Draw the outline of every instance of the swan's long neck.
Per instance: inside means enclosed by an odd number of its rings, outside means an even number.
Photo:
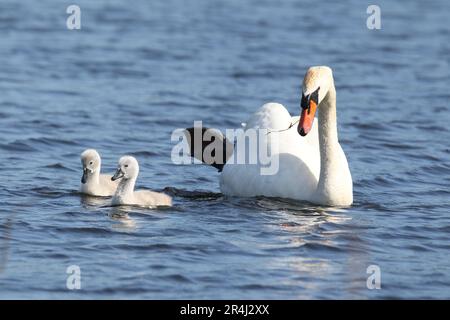
[[[95,170],[90,178],[91,182],[92,183],[96,185],[100,183],[100,168],[97,170]]]
[[[122,179],[119,184],[117,188],[116,193],[115,195],[121,197],[125,197],[129,196],[133,194],[136,181],[136,178],[132,178],[128,179]]]
[[[321,165],[320,168],[320,175],[316,192],[317,196],[327,199],[331,197],[331,191],[335,184],[339,184],[337,172],[338,173],[340,169],[339,157],[340,159],[337,129],[336,112],[336,93],[334,85],[333,83],[329,88],[327,95],[322,102],[319,108],[319,134],[320,156]]]

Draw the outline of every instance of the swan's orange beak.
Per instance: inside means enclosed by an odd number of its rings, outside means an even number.
[[[317,104],[313,101],[311,100],[307,109],[302,109],[301,115],[298,127],[298,133],[302,136],[306,136],[310,131],[312,127],[317,107]]]
[[[304,95],[302,96],[301,107],[302,110],[301,113],[299,124],[297,129],[299,134],[302,136],[306,136],[310,131],[312,127],[314,120],[315,115],[318,105],[318,95],[319,87],[315,92],[305,97]]]

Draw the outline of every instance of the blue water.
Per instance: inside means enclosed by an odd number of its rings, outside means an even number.
[[[210,1],[75,1],[81,8],[81,30],[66,30],[66,2],[1,0],[0,7],[0,298],[98,298],[193,298],[348,299],[363,298],[450,298],[450,67],[449,1],[379,1],[382,21],[381,30],[369,30],[366,25],[368,1],[325,2],[248,0]],[[236,127],[265,102],[276,101],[284,104],[293,115],[299,112],[300,86],[306,69],[312,65],[327,65],[333,68],[337,93],[339,139],[348,159],[354,182],[354,205],[346,210],[334,210],[288,200],[263,198],[243,199],[222,196],[218,184],[218,172],[204,165],[176,165],[171,162],[172,130],[192,126],[194,120],[202,120],[205,125],[222,129]],[[121,154],[135,154],[141,165],[138,187],[165,191],[174,197],[173,209],[111,209],[107,200],[82,197],[77,193],[81,176],[79,154],[86,148],[96,148],[103,157],[103,172],[112,172]],[[81,268],[81,290],[66,289],[66,268],[72,264]],[[366,285],[368,265],[381,267],[381,290],[369,290]]]

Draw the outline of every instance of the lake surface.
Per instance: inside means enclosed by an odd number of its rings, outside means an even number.
[[[231,298],[308,299],[450,298],[450,34],[448,1],[395,3],[380,0],[381,30],[369,30],[366,25],[368,3],[354,0],[336,3],[291,1],[180,1],[76,1],[81,9],[81,30],[66,29],[66,4],[58,1],[2,1],[0,7],[0,156],[1,169],[0,196],[0,298],[129,299]],[[354,182],[354,206],[343,211],[282,199],[256,198],[246,199],[225,197],[220,193],[218,171],[204,165],[174,165],[170,156],[175,143],[170,140],[172,130],[192,126],[195,120],[203,120],[204,125],[221,129],[238,127],[265,102],[279,101],[294,115],[299,114],[300,88],[306,69],[313,65],[327,65],[333,68],[337,93],[339,140],[347,155]],[[138,187],[167,191],[174,199],[173,209],[110,208],[106,199],[86,198],[77,193],[82,172],[79,156],[85,148],[96,148],[103,157],[103,171],[113,173],[119,156],[132,153],[141,164]],[[81,269],[81,290],[68,290],[66,269],[73,264]],[[377,265],[381,272],[381,290],[369,290],[366,285],[368,266]]]

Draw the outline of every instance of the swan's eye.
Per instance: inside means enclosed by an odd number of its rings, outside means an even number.
[[[306,96],[302,93],[301,104],[301,108],[307,110],[308,110],[308,115],[310,112],[310,101],[313,101],[317,106],[318,104],[320,87],[318,87],[314,92]]]
[[[320,87],[318,87],[316,91],[314,91],[311,95],[311,100],[313,100],[316,104],[317,105],[318,105],[319,97],[319,93]]]
[[[301,108],[304,109],[308,109],[308,101],[309,99],[303,94],[302,93],[301,104]]]
[[[128,168],[128,164],[127,164],[123,166],[126,168]]]
[[[92,165],[93,165],[93,161],[90,161],[89,164]]]

